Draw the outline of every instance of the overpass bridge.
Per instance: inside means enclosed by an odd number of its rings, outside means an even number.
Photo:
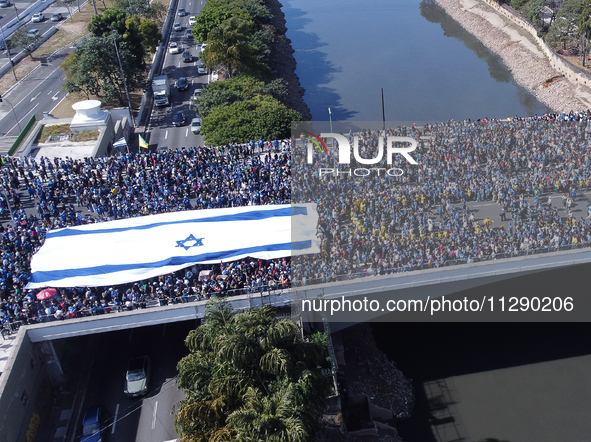
[[[273,305],[293,314],[300,314],[303,322],[332,322],[329,329],[336,331],[362,321],[388,319],[383,312],[356,312],[345,321],[340,317],[332,317],[322,312],[303,313],[295,301],[319,299],[328,300],[371,296],[375,299],[414,300],[424,300],[453,295],[459,292],[470,289],[474,290],[489,284],[556,269],[561,271],[591,263],[591,247],[575,250],[527,256],[448,267],[357,279],[277,291],[263,296],[259,293],[230,297],[230,301],[235,310],[242,311],[267,305]],[[206,301],[193,302],[66,320],[21,327],[12,342],[12,347],[6,356],[6,366],[0,377],[0,434],[20,434],[22,423],[31,418],[32,406],[38,394],[39,379],[48,378],[54,386],[63,385],[65,377],[52,341],[81,336],[190,320],[195,321],[196,326],[204,315]],[[418,319],[408,313],[395,319],[404,322],[417,320],[434,321],[439,319],[422,313]],[[552,315],[559,320],[573,320],[573,316]],[[578,305],[579,315],[591,311]],[[547,316],[541,316],[545,321],[554,320]],[[466,320],[466,316],[457,320]]]
[[[537,255],[533,255],[439,268],[356,279],[274,291],[269,294],[254,293],[230,297],[229,300],[235,310],[242,311],[267,305],[278,307],[291,307],[295,300],[351,298],[367,295],[383,296],[384,299],[421,300],[431,299],[534,273],[591,263],[591,248],[580,249]],[[203,319],[206,301],[193,302],[75,319],[69,319],[24,327],[29,339],[34,343],[79,336],[181,321]],[[378,318],[382,313],[378,312],[374,316],[360,317],[354,323]]]

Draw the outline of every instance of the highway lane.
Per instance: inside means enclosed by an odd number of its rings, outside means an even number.
[[[93,365],[88,374],[88,380],[84,398],[74,417],[78,434],[81,420],[86,409],[99,404],[105,407],[109,417],[106,440],[110,442],[163,442],[177,437],[174,427],[174,417],[171,412],[175,404],[185,396],[176,387],[176,363],[188,353],[183,340],[196,325],[195,321],[188,322],[161,325],[108,333],[99,335],[97,344],[87,350],[96,354]],[[152,368],[148,394],[142,398],[127,398],[124,394],[124,380],[129,358],[147,355],[151,358]]]
[[[59,67],[67,55],[73,52],[73,48],[67,47],[55,54],[51,61],[38,67],[16,87],[3,96],[4,101],[0,105],[0,136],[15,136],[20,133],[19,124],[22,129],[33,115],[51,111],[66,95],[62,88],[65,79],[63,71]],[[14,113],[10,105],[14,106]]]
[[[149,124],[150,132],[148,141],[151,149],[166,150],[173,150],[178,148],[204,146],[203,137],[192,133],[190,129],[190,121],[196,116],[189,100],[195,90],[203,87],[208,81],[209,75],[198,75],[197,68],[199,62],[200,48],[194,40],[185,37],[185,31],[192,28],[188,23],[190,16],[198,15],[205,4],[205,0],[180,0],[177,8],[184,8],[188,13],[183,17],[175,16],[175,22],[179,22],[183,27],[181,31],[171,31],[169,42],[176,42],[182,45],[182,50],[189,49],[193,57],[193,61],[189,63],[183,62],[182,53],[174,54],[166,53],[162,70],[162,75],[167,75],[171,84],[171,106],[158,108],[154,106]],[[186,116],[186,124],[181,127],[172,127],[172,117],[176,111],[183,111]],[[174,86],[179,77],[186,77],[191,85],[187,91],[178,91]]]

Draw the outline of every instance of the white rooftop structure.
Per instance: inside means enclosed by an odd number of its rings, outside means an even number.
[[[100,110],[101,102],[98,100],[86,100],[84,101],[78,102],[72,105],[72,107],[76,112],[75,116],[72,119],[70,126],[71,130],[77,132],[85,130],[94,130],[102,126],[106,126],[110,116],[108,112]]]

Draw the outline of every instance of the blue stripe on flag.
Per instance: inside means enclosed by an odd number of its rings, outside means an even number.
[[[203,261],[218,261],[222,260],[226,261],[230,261],[236,256],[267,251],[296,250],[303,250],[311,247],[311,240],[305,240],[291,243],[272,244],[240,249],[215,252],[191,256],[181,256],[171,257],[157,262],[122,264],[97,266],[85,268],[64,270],[42,271],[34,272],[31,276],[30,282],[35,283],[41,283],[61,280],[72,277],[89,276],[98,275],[142,268],[157,268],[165,266],[176,266],[185,264],[189,265]]]
[[[146,230],[167,225],[174,225],[194,223],[219,222],[245,221],[254,220],[260,220],[274,217],[278,217],[298,215],[307,215],[307,207],[297,206],[273,210],[258,210],[237,214],[194,219],[153,223],[144,225],[116,228],[108,228],[92,230],[81,230],[74,228],[67,228],[60,230],[47,232],[46,239],[91,234],[99,234],[114,233],[137,230]]]

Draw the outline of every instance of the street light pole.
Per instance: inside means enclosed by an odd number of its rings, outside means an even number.
[[[330,129],[331,133],[333,132],[332,123],[331,113],[331,109],[329,106],[328,110],[330,123]]]
[[[17,21],[20,21],[20,18],[18,14],[18,10],[16,4],[13,4],[15,11],[17,19]]]
[[[112,35],[118,60],[121,72],[121,74],[123,81],[124,87],[126,94],[127,97],[130,114],[130,115],[134,128],[136,127],[135,118],[134,119],[133,111],[129,94],[127,87],[126,82],[125,76],[120,57],[117,44],[114,33],[112,33]]]
[[[4,27],[0,26],[0,30],[2,34],[2,38],[6,47],[7,52],[9,60],[9,62],[11,66],[15,80],[16,81],[18,81],[14,67],[14,64],[12,60],[10,50],[10,46],[6,39],[3,28]]]
[[[9,104],[12,110],[17,123],[18,128],[19,126],[19,131],[23,132],[22,131],[22,128],[20,127],[20,123],[17,116],[14,108],[12,104],[7,100],[1,96],[0,97],[0,102],[2,102],[4,100]]]

